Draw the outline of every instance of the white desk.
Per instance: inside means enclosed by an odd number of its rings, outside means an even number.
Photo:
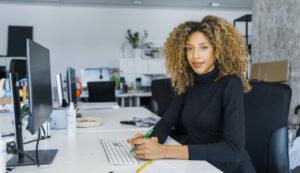
[[[111,171],[115,173],[133,173],[140,166],[138,165],[114,166],[109,164],[104,151],[99,140],[101,138],[108,138],[127,139],[131,137],[136,133],[135,131],[113,132],[78,132],[76,136],[68,136],[65,130],[65,133],[53,133],[52,138],[48,140],[41,141],[40,146],[41,149],[58,149],[58,152],[52,164],[50,165],[44,165],[39,168],[35,166],[18,167],[14,169],[12,173],[58,173],[62,172],[71,173],[107,173]],[[151,167],[155,168],[159,167],[159,173],[167,173],[163,170],[174,173],[192,173],[196,172],[207,173],[219,173],[220,171],[205,161],[169,160],[165,160],[155,161],[148,169],[151,173],[155,173],[157,171],[151,170]],[[175,141],[168,137],[167,143],[172,144],[176,143]],[[34,149],[35,144],[30,144],[25,148]]]
[[[143,107],[132,107],[128,108],[111,109],[95,110],[81,110],[82,116],[93,116],[102,118],[103,122],[103,125],[95,128],[77,129],[77,132],[75,136],[68,135],[67,130],[52,130],[50,139],[45,140],[41,140],[39,149],[58,149],[58,152],[52,164],[50,165],[43,165],[39,168],[35,166],[16,167],[11,173],[58,173],[62,172],[73,173],[107,173],[112,170],[115,173],[128,173],[134,172],[139,165],[123,166],[114,166],[109,164],[104,151],[99,140],[102,138],[108,138],[127,139],[139,132],[144,133],[148,128],[141,128],[133,126],[120,124],[119,121],[133,118],[134,116],[139,117],[148,117],[150,116],[160,118]],[[192,173],[196,172],[207,173],[220,173],[221,171],[205,161],[190,161],[184,160],[162,159],[164,160],[155,161],[148,169],[151,173],[166,173],[170,172],[175,173]],[[35,143],[25,145],[25,150],[31,150],[35,148]],[[178,143],[169,137],[166,142],[168,144],[176,144]],[[148,173],[146,169],[144,173]]]
[[[78,107],[82,110],[94,110],[98,111],[96,110],[111,109],[118,109],[119,107],[118,103],[116,102],[78,102]]]
[[[143,97],[150,97],[152,96],[152,92],[135,91],[131,91],[127,93],[120,93],[116,92],[116,98],[121,100],[121,106],[124,107],[125,105],[125,99],[128,99],[129,101],[129,107],[136,106],[140,106],[140,98]],[[83,92],[80,96],[80,98],[87,98],[89,97],[88,92]],[[135,105],[133,104],[134,102],[135,104]]]
[[[129,107],[133,106],[133,99],[135,103],[134,107],[135,106],[140,106],[140,98],[143,97],[150,97],[152,96],[152,92],[147,92],[137,91],[133,91],[135,92],[121,93],[117,93],[116,96],[117,98],[121,99],[121,106],[124,107],[125,105],[125,99],[128,98],[129,100]]]

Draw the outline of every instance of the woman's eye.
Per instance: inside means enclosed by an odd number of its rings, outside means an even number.
[[[186,47],[186,51],[189,52],[193,49],[189,47]]]
[[[199,48],[202,50],[207,50],[208,48],[208,46],[203,46]]]

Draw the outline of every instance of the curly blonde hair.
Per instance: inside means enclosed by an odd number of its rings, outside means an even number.
[[[207,16],[200,22],[189,21],[181,24],[172,31],[166,41],[164,49],[166,60],[166,65],[167,71],[171,78],[172,86],[178,94],[184,93],[187,88],[194,85],[194,73],[187,60],[186,53],[186,42],[191,34],[198,31],[203,33],[209,40],[214,50],[217,67],[219,71],[216,81],[228,75],[236,74],[242,81],[244,92],[248,92],[251,88],[247,79],[246,78],[247,61],[248,51],[244,39],[231,23],[219,17],[213,16]]]

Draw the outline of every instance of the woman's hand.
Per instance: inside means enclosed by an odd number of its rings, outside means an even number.
[[[138,158],[143,159],[160,159],[165,158],[165,155],[164,146],[158,143],[158,139],[157,137],[147,138],[136,137],[129,140],[127,141],[130,143],[134,145],[134,144],[138,144],[140,146],[133,152]]]
[[[135,134],[133,138],[127,140],[128,143],[132,144],[132,141],[140,138],[144,138],[144,135],[140,133],[136,133],[138,134]]]

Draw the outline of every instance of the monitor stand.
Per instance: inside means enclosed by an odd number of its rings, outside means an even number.
[[[22,152],[26,153],[28,155],[33,159],[37,160],[36,154],[36,150],[30,151],[24,151],[22,129],[22,115],[20,110],[19,90],[18,86],[16,84],[18,80],[18,75],[15,73],[10,73],[11,88],[13,104],[14,114],[15,118],[16,138],[16,148],[20,151],[22,151],[17,154],[14,154],[12,158],[7,162],[7,167],[16,166],[34,165],[37,163],[35,163],[27,157],[22,154]],[[38,152],[39,164],[42,165],[47,164],[51,164],[58,151],[57,149],[51,149],[49,150],[37,150]]]
[[[58,150],[54,149],[50,149],[52,150],[38,150],[39,164],[42,165],[50,164],[53,162],[54,158],[56,155]],[[36,165],[33,161],[28,158],[29,157],[24,156],[21,158],[18,157],[18,155],[14,155],[7,163],[7,167],[19,166]],[[36,160],[36,151],[34,150],[35,151],[31,150],[33,151],[25,151],[26,154],[30,156],[34,159]]]

